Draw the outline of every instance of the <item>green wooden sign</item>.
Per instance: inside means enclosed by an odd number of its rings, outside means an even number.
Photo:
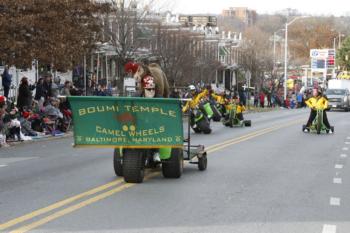
[[[136,148],[158,148],[166,146],[171,147],[183,147],[183,127],[182,114],[179,100],[174,99],[154,98],[124,97],[89,97],[73,96],[68,98],[73,111],[74,135],[75,146],[90,146]]]

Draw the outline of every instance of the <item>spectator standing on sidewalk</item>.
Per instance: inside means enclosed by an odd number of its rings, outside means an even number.
[[[271,94],[269,91],[266,96],[267,96],[267,107],[272,107],[271,100]]]
[[[70,81],[67,80],[66,82],[65,80],[64,87],[62,90],[62,93],[60,93],[64,96],[71,96],[71,90],[72,86]]]
[[[18,92],[17,107],[21,113],[23,110],[27,110],[31,109],[32,103],[32,93],[29,86],[28,79],[27,77],[23,77],[21,80],[21,81]]]
[[[6,143],[6,135],[5,128],[5,124],[3,120],[5,116],[6,112],[7,105],[6,104],[6,99],[5,97],[0,95],[0,148],[2,147],[6,147],[10,146]]]
[[[34,100],[37,101],[37,104],[40,109],[43,105],[45,99],[44,84],[44,78],[40,78],[36,84],[35,90],[36,89]]]
[[[259,98],[260,100],[260,107],[263,108],[264,108],[265,102],[265,95],[261,90]]]
[[[52,93],[52,76],[51,74],[47,74],[45,77],[43,84],[43,94],[45,98],[45,100],[46,100],[53,96]]]
[[[12,80],[12,76],[9,72],[9,69],[7,65],[6,65],[2,75],[2,83],[4,90],[4,94],[5,98],[8,98],[9,92],[11,85]]]
[[[254,107],[256,107],[257,108],[259,104],[259,96],[258,92],[255,92],[254,97]]]
[[[297,96],[297,108],[301,108],[303,104],[303,93],[299,92]]]
[[[44,86],[43,88],[44,79],[42,78],[40,78],[36,84],[36,88],[35,88],[36,90],[34,99],[37,101],[39,101],[43,96],[43,98],[45,97],[44,94]]]

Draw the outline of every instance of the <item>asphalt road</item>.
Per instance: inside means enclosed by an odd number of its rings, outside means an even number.
[[[193,142],[204,144],[208,149],[208,169],[201,173],[195,165],[185,164],[184,175],[179,179],[164,179],[158,170],[150,170],[143,184],[126,184],[114,175],[111,149],[72,149],[72,138],[31,143],[0,149],[0,232],[161,232],[217,232],[252,233],[350,233],[350,169],[348,163],[350,140],[350,113],[338,112],[328,112],[329,121],[335,126],[335,133],[330,135],[307,134],[301,131],[302,124],[306,122],[309,110],[280,110],[271,112],[246,114],[245,118],[252,120],[252,128],[228,128],[219,123],[213,123],[213,133],[209,135],[192,135]]]

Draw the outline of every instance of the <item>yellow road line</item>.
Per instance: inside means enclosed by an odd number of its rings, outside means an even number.
[[[61,207],[70,203],[104,190],[123,182],[120,178],[118,180],[111,182],[101,186],[80,194],[38,210],[7,222],[0,225],[0,230],[3,230],[15,225],[33,218],[37,216],[48,212]],[[128,183],[122,185],[103,193],[81,202],[77,204],[57,212],[42,219],[38,221],[13,231],[11,233],[27,232],[28,231],[67,214],[86,206],[110,196],[136,184],[126,184]],[[264,134],[298,123],[302,122],[302,120],[298,120],[289,123],[264,129],[254,132],[248,134],[240,137],[228,140],[218,144],[213,145],[207,148],[208,153],[223,149],[231,145],[239,143]],[[146,180],[152,177],[159,175],[161,173],[157,172],[146,176],[145,178]]]
[[[262,132],[252,135],[248,137],[243,138],[238,140],[234,140],[224,145],[222,145],[218,147],[213,148],[207,151],[207,153],[208,153],[220,150],[227,147],[241,142],[246,141],[250,139],[255,138],[255,137],[263,135],[273,131],[277,130],[277,128],[273,129],[271,129],[267,131]]]
[[[80,199],[94,194],[98,192],[102,191],[111,187],[119,184],[123,182],[122,178],[117,180],[113,181],[101,186],[95,188],[80,194],[74,196],[64,200],[58,202],[44,208],[39,209],[30,213],[17,218],[9,221],[0,225],[0,231],[4,230],[10,227],[38,216],[58,208]]]
[[[135,185],[137,185],[133,183],[125,183],[125,184],[98,195],[72,206],[66,208],[62,210],[58,211],[53,214],[25,226],[14,230],[9,233],[24,233],[36,228],[47,223],[65,215],[70,213],[87,206],[101,200],[106,198],[114,194],[122,191],[126,189]],[[145,180],[149,179],[160,174],[160,172],[156,172],[151,174],[150,174],[145,177]]]
[[[281,128],[287,127],[302,122],[302,120],[300,119],[289,123],[264,129],[247,134],[237,138],[227,140],[221,143],[210,146],[206,148],[207,152],[216,151],[216,148],[224,148],[230,145],[235,144],[238,142],[241,142],[255,137],[270,132],[277,130]]]

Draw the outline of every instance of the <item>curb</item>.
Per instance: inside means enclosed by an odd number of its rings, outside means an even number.
[[[65,135],[59,136],[54,136],[44,137],[39,139],[35,139],[31,140],[18,142],[19,141],[13,142],[8,142],[6,143],[12,147],[18,145],[33,143],[38,142],[50,141],[58,139],[66,138],[74,136],[72,131],[69,132],[64,134]]]

